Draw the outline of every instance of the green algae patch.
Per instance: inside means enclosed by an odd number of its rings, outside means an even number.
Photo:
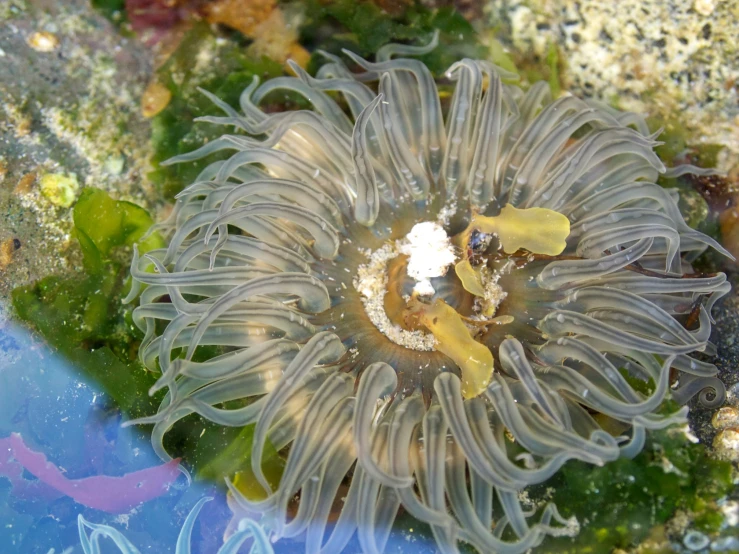
[[[130,246],[139,242],[139,250],[142,254],[154,248],[165,246],[159,235],[153,234],[142,241],[139,241],[154,222],[146,210],[130,202],[113,200],[105,191],[99,189],[87,188],[83,192],[74,208],[73,214],[75,231],[87,238],[98,251],[97,253],[88,252],[90,245],[80,240],[84,255],[95,254],[105,257],[110,255],[113,248],[121,246]]]
[[[723,243],[723,239],[719,219],[721,212],[728,204],[729,193],[723,178],[714,176],[704,177],[688,174],[673,178],[659,176],[657,184],[667,189],[676,189],[678,196],[678,207],[684,219],[689,226]],[[690,144],[691,136],[684,126],[675,121],[665,120],[653,116],[646,121],[652,132],[662,131],[658,138],[659,142],[655,148],[655,152],[668,168],[685,163],[689,163],[704,168],[712,168],[717,166],[718,155],[725,146],[714,144]],[[725,260],[710,248],[695,261],[696,268],[708,271],[715,271],[724,267]]]
[[[565,64],[555,43],[549,43],[545,52],[542,56],[525,54],[517,52],[496,62],[500,66],[521,75],[522,81],[519,85],[525,88],[539,81],[547,81],[553,98],[558,98],[563,92],[562,77]],[[499,47],[492,52],[500,52]],[[501,48],[506,48],[501,44]]]
[[[418,4],[414,4],[395,13],[389,13],[373,3],[353,0],[339,0],[332,2],[323,2],[319,0],[309,0],[306,4],[306,21],[300,31],[300,42],[311,50],[317,47],[340,56],[342,48],[346,48],[364,57],[372,58],[379,48],[390,43],[405,42],[417,45],[427,44],[435,31],[439,31],[439,46],[426,55],[414,57],[424,62],[434,75],[440,76],[455,62],[466,57],[477,59],[485,59],[487,49],[480,44],[478,36],[471,24],[457,11],[451,8],[429,9]],[[314,54],[309,69],[315,70],[322,58]]]
[[[102,387],[123,411],[132,415],[144,415],[156,406],[148,396],[148,390],[155,380],[139,366],[135,358],[134,330],[128,311],[121,305],[121,291],[126,272],[116,264],[103,263],[94,267],[95,273],[87,274],[83,273],[71,278],[47,277],[33,285],[15,289],[12,294],[13,305],[19,318],[40,333],[46,341],[84,375]]]
[[[233,107],[237,107],[240,94],[256,77],[263,81],[283,74],[282,64],[267,58],[255,59],[246,53],[245,44],[237,40],[216,36],[206,24],[197,24],[189,31],[177,49],[157,72],[157,80],[171,92],[171,99],[167,106],[152,118],[152,163],[156,169],[147,175],[158,187],[164,198],[171,200],[185,186],[193,182],[197,176],[208,164],[228,156],[229,152],[216,153],[202,160],[165,166],[159,164],[175,156],[189,152],[226,133],[234,132],[232,128],[203,122],[192,123],[194,118],[209,115],[225,115],[197,89],[202,87]],[[283,107],[298,100],[290,94],[280,98]]]
[[[129,259],[121,260],[115,247],[129,246],[143,235],[153,222],[145,210],[131,203],[111,199],[105,191],[85,188],[73,210],[74,222],[73,236],[77,237],[83,256],[83,271],[69,278],[51,275],[30,286],[16,288],[12,293],[13,306],[19,318],[40,333],[46,341],[85,375],[101,386],[121,410],[134,417],[155,410],[156,404],[147,394],[155,379],[142,368],[135,357],[140,337],[131,320],[131,307],[121,304],[128,272]],[[150,248],[162,242],[155,233],[144,248]]]
[[[150,228],[153,220],[146,210],[130,202],[114,200],[103,190],[86,188],[73,208],[73,236],[78,240],[83,257],[83,270],[71,277],[49,276],[32,285],[16,288],[12,293],[12,302],[18,318],[36,331],[85,378],[97,384],[128,418],[137,418],[155,413],[164,393],[160,392],[151,398],[149,391],[158,376],[146,370],[138,360],[137,354],[142,335],[132,322],[133,306],[121,303],[127,288],[131,252],[130,246],[138,241],[140,252],[165,245],[156,232],[140,243],[141,238]],[[204,421],[195,415],[178,422],[167,436],[167,446],[201,477],[222,484],[224,478],[250,467],[249,459],[252,429],[224,428]],[[284,463],[272,447],[265,450],[265,476],[279,480]]]
[[[126,21],[126,0],[91,0],[91,6],[105,17],[115,24],[119,25]]]
[[[568,462],[546,486],[555,488],[551,498],[565,517],[576,516],[583,527],[575,538],[550,538],[536,551],[556,553],[581,553],[606,554],[618,549],[628,550],[638,545],[663,526],[680,511],[690,514],[694,526],[707,533],[718,533],[722,521],[715,502],[733,490],[732,464],[709,458],[704,445],[691,443],[679,428],[650,433],[644,450],[632,460],[620,459],[601,467],[594,467],[581,462]]]
[[[666,122],[661,119],[652,117],[647,119],[647,123],[649,128],[653,133],[662,128],[662,132],[658,138],[660,143],[654,149],[659,158],[668,165],[672,164],[673,160],[686,151],[689,134],[687,130],[682,126],[675,122]]]
[[[220,485],[225,477],[233,478],[234,485],[249,499],[256,501],[266,498],[266,493],[259,484],[251,469],[251,452],[256,424],[251,424],[240,429],[238,434],[229,444],[198,471],[195,479],[202,480],[209,480]],[[262,461],[262,470],[268,482],[275,491],[277,489],[286,463],[279,455],[272,444],[268,440],[264,446]]]
[[[503,69],[513,73],[519,73],[515,63],[507,51],[506,47],[497,39],[493,37],[488,38],[489,46],[489,50],[488,54],[491,62]]]
[[[690,227],[700,230],[710,236],[714,236],[717,229],[714,229],[709,226],[710,222],[709,218],[710,216],[708,204],[701,194],[691,187],[678,187],[679,193],[679,197],[678,206],[685,220]]]
[[[721,242],[722,238],[717,211],[711,209],[708,203],[702,194],[696,190],[689,174],[675,178],[668,178],[660,176],[656,183],[667,189],[675,189],[678,194],[678,207],[684,219],[689,226]],[[710,254],[710,248],[707,253]]]
[[[10,0],[12,1],[0,3],[0,21],[7,21],[13,19],[22,17],[22,15],[30,9],[29,0]]]
[[[722,144],[708,143],[695,143],[695,136],[682,124],[676,120],[667,120],[657,117],[647,118],[647,124],[651,132],[662,131],[657,138],[659,142],[655,148],[655,152],[666,165],[671,166],[678,160],[684,160],[686,156],[690,158],[690,162],[701,167],[707,168],[716,167],[719,153],[726,147]]]
[[[548,82],[553,98],[558,98],[561,94],[562,90],[560,74],[560,60],[558,50],[554,43],[550,43],[545,60],[546,65],[549,71],[549,75]]]

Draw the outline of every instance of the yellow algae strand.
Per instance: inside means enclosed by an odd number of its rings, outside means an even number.
[[[478,271],[473,268],[469,260],[465,259],[455,264],[455,271],[457,276],[462,284],[464,289],[476,296],[481,297],[485,295],[485,292],[481,277]]]
[[[566,246],[566,239],[570,232],[570,224],[567,217],[553,210],[535,207],[536,208],[519,209],[509,205],[505,205],[498,216],[490,217],[475,215],[468,229],[476,229],[484,233],[492,233],[496,234],[505,252],[510,254],[520,249],[524,249],[535,254],[541,254],[553,256],[561,254]]]
[[[437,299],[433,304],[429,305],[419,303],[410,306],[411,312],[417,317],[419,322],[430,331],[436,340],[435,348],[453,360],[461,370],[462,390],[464,398],[471,398],[475,397],[485,390],[492,377],[494,366],[494,361],[492,353],[486,346],[474,340],[459,314],[441,299]]]

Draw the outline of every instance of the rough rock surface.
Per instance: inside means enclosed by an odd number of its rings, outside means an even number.
[[[491,22],[501,24],[510,44],[522,53],[544,57],[551,43],[556,45],[564,62],[563,80],[564,88],[580,95],[599,97],[610,102],[615,101],[623,109],[650,114],[685,127],[698,142],[726,145],[718,164],[726,171],[739,163],[739,42],[739,3],[731,1],[709,0],[623,0],[616,2],[597,0],[492,0],[487,7]]]
[[[149,123],[139,114],[141,93],[150,74],[150,55],[135,40],[122,37],[105,18],[93,11],[87,0],[75,0],[66,2],[7,0],[0,3],[0,219],[0,321],[7,318],[8,296],[13,287],[32,282],[53,272],[64,273],[75,263],[70,246],[71,206],[83,184],[105,189],[115,195],[150,207],[155,197],[145,178],[149,154]]]

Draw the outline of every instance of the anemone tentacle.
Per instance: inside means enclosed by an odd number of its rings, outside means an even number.
[[[694,352],[712,353],[710,308],[730,289],[724,274],[694,275],[689,263],[708,246],[729,255],[718,243],[687,226],[672,194],[655,184],[660,173],[703,172],[691,167],[666,169],[653,150],[657,143],[642,117],[569,96],[553,100],[546,85],[536,84],[524,92],[511,83],[513,76],[488,62],[464,59],[450,67],[446,76],[456,85],[448,109],[443,106],[431,73],[420,61],[393,56],[423,54],[427,49],[393,45],[381,51],[375,63],[345,52],[362,73],[354,73],[335,55],[313,77],[294,65],[296,75],[248,85],[240,99],[241,113],[208,94],[226,116],[202,118],[241,130],[168,162],[190,162],[226,148],[235,151],[227,160],[212,163],[178,196],[172,216],[156,228],[169,237],[169,247],[133,257],[131,301],[144,289],[133,320],[146,334],[139,354],[147,369],[162,373],[154,389],[169,389],[157,413],[132,423],[154,423],[154,448],[164,458],[163,435],[179,420],[193,412],[222,425],[256,425],[251,464],[266,499],[250,500],[229,483],[231,494],[244,511],[259,509],[274,537],[306,536],[306,552],[338,552],[355,534],[365,553],[382,552],[399,506],[430,525],[440,551],[456,552],[463,541],[482,551],[523,553],[551,535],[577,532],[577,522],[563,519],[552,504],[526,512],[517,495],[525,487],[547,480],[570,458],[598,465],[639,452],[646,432],[685,419],[686,408],[665,415],[658,409],[671,395],[682,404],[697,394],[703,402],[720,403],[724,392],[713,365],[690,357]],[[564,251],[554,256],[533,250],[501,251],[495,234],[479,232],[474,221],[497,218],[506,206],[566,216],[569,224]],[[456,280],[452,271],[432,276],[433,298],[413,291],[400,245],[416,223],[436,220],[448,235],[457,260],[471,261],[467,282]],[[464,389],[468,374],[459,359],[441,353],[441,342],[455,336],[448,321],[435,328],[424,314],[437,301],[448,304],[476,342],[488,347],[495,361],[481,391],[471,395]],[[314,109],[266,115],[258,106],[267,95],[280,90],[300,93]],[[267,441],[288,452],[285,473],[274,491],[262,474],[262,451]],[[223,351],[204,362],[196,354],[212,344]],[[414,341],[430,333],[437,348],[419,348]],[[482,291],[500,291],[494,303],[482,308]],[[328,526],[330,511],[341,504],[336,526]],[[288,505],[298,495],[297,513]]]
[[[100,539],[106,538],[113,542],[121,554],[140,554],[139,550],[126,538],[124,534],[109,525],[93,523],[87,520],[80,514],[78,518],[78,532],[83,554],[101,554],[103,550],[100,545]],[[252,543],[251,553],[260,554],[274,554],[274,550],[263,528],[256,522],[248,518],[244,518],[238,522],[238,530],[221,546],[216,554],[234,554],[239,551],[242,545],[251,539]],[[204,504],[213,499],[209,497],[204,497],[198,501],[189,513],[184,522],[175,547],[175,554],[189,554],[191,550],[191,537],[195,521]],[[63,552],[72,552],[71,548]],[[53,549],[47,554],[53,554]]]

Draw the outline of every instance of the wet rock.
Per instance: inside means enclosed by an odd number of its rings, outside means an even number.
[[[3,185],[0,189],[0,244],[16,238],[25,246],[12,254],[12,263],[6,264],[0,283],[0,322],[7,317],[8,295],[13,288],[35,281],[51,273],[64,274],[79,264],[79,256],[71,238],[71,207],[81,186],[93,186],[114,192],[117,197],[150,207],[157,199],[146,177],[148,169],[150,125],[139,113],[140,98],[151,71],[150,54],[134,38],[125,38],[85,0],[33,3],[20,0],[0,2],[0,163]]]
[[[545,59],[551,44],[556,45],[564,62],[562,77],[565,89],[580,95],[598,97],[626,109],[656,116],[663,121],[679,120],[678,128],[684,126],[697,142],[726,145],[718,163],[727,170],[739,163],[739,105],[737,101],[739,76],[739,45],[735,38],[739,33],[739,8],[736,3],[711,0],[626,0],[618,2],[603,2],[599,0],[492,0],[487,7],[490,21],[502,24],[508,36],[508,42],[525,55]]]
[[[713,443],[713,448],[718,458],[734,462],[739,462],[739,430],[735,429],[725,429],[718,432],[714,438]]]

